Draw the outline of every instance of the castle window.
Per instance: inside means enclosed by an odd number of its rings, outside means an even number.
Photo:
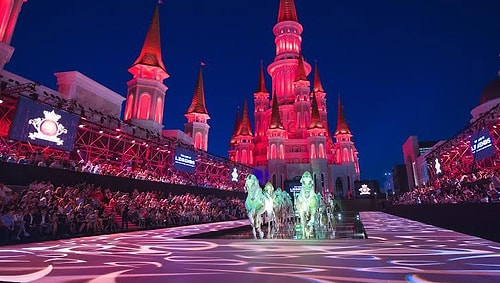
[[[150,115],[151,105],[151,97],[149,93],[143,93],[142,95],[141,93],[138,110],[138,116],[137,114],[138,119],[141,119],[148,120]]]
[[[134,101],[134,95],[132,94],[131,93],[128,97],[127,102],[125,114],[125,120],[127,120],[131,118],[132,114],[132,109]]]
[[[161,98],[159,97],[158,96],[157,100],[155,112],[156,112],[156,117],[155,121],[161,124],[162,123],[163,109],[163,102]]]
[[[316,158],[316,149],[314,144],[311,145],[311,149],[310,158],[312,159]]]

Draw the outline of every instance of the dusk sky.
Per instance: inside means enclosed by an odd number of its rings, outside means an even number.
[[[322,82],[327,94],[329,125],[335,130],[337,115],[337,95],[341,95],[348,124],[351,129],[359,155],[362,179],[379,179],[396,164],[403,162],[402,145],[409,135],[417,135],[421,141],[447,139],[465,127],[470,119],[470,110],[478,104],[481,92],[487,83],[494,79],[500,66],[498,55],[500,51],[500,1],[486,0],[295,0],[299,21],[304,27],[302,51],[307,62],[318,61]],[[207,63],[204,74],[206,106],[210,115],[209,152],[226,157],[236,109],[246,97],[253,113],[253,92],[256,88],[260,61],[267,66],[275,57],[273,26],[277,20],[279,0],[242,0],[182,1],[164,0],[160,13],[163,59],[171,77],[164,82],[169,88],[166,94],[164,124],[166,129],[184,129],[184,115],[191,102],[200,60]],[[156,4],[155,0],[97,0],[79,1],[57,0],[43,1],[29,0],[23,6],[12,42],[15,52],[6,69],[57,90],[55,72],[77,70],[122,95],[126,95],[126,83],[131,77],[127,70],[138,56]],[[267,89],[272,87],[267,75]]]

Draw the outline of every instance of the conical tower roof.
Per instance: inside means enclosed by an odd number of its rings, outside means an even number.
[[[309,129],[320,128],[320,129],[325,127],[324,126],[321,120],[321,117],[320,117],[318,105],[315,92],[313,95],[311,105],[311,122],[309,126]]]
[[[157,6],[150,24],[141,52],[139,56],[134,63],[133,66],[140,64],[150,66],[159,67],[167,73],[165,66],[162,59],[161,44],[160,35],[159,12],[159,7]]]
[[[234,144],[236,142],[235,138],[238,132],[240,126],[241,120],[241,118],[239,114],[239,110],[237,109],[235,116],[235,123],[233,129],[232,135],[231,137],[230,144]]]
[[[294,0],[280,0],[280,3],[278,17],[278,22],[289,21],[293,21],[298,22],[298,19],[295,5]]]
[[[248,111],[248,108],[246,98],[244,101],[243,107],[242,118],[239,127],[238,131],[237,136],[239,135],[248,136],[252,136],[252,132],[250,122]]]
[[[352,134],[347,124],[344,113],[342,104],[341,103],[340,97],[339,95],[338,102],[338,115],[337,128],[335,132],[335,135],[342,134]]]
[[[205,104],[204,89],[203,81],[202,68],[199,69],[199,70],[197,83],[195,89],[193,97],[192,102],[186,114],[192,113],[205,114],[209,115],[208,114]]]
[[[299,54],[298,63],[296,74],[295,81],[308,81],[305,69],[304,64],[303,56]]]
[[[320,92],[325,93],[325,91],[322,85],[319,73],[318,65],[316,61],[315,63],[314,81],[314,86],[313,88],[314,92]]]
[[[262,61],[261,60],[260,66],[260,70],[258,84],[255,93],[259,93],[260,92],[264,93],[268,93],[265,82],[264,69]]]
[[[273,95],[272,106],[272,110],[271,119],[269,127],[269,129],[284,129],[283,125],[281,121],[281,117],[280,117],[278,101],[277,96],[275,91]]]

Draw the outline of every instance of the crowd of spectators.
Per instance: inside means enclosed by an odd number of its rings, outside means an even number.
[[[6,146],[0,146],[0,162],[5,162],[69,170],[73,171],[130,178],[159,182],[210,188],[215,188],[221,190],[244,191],[244,182],[245,176],[240,177],[238,182],[234,182],[228,178],[211,178],[205,175],[199,174],[192,174],[176,170],[172,167],[166,168],[162,174],[157,173],[154,169],[147,165],[142,166],[139,164],[129,161],[118,164],[117,162],[85,161],[83,159],[79,161],[68,159],[59,159],[52,156],[45,156],[41,151],[25,152],[19,153]],[[224,164],[228,173],[231,169],[228,164]]]
[[[70,187],[56,187],[50,182],[33,182],[28,188],[17,191],[0,183],[0,243],[4,244],[17,242],[24,239],[30,241],[106,233],[129,230],[129,224],[139,228],[158,228],[230,220],[245,218],[245,211],[244,202],[240,199],[232,197],[222,198],[212,195],[199,196],[188,193],[181,195],[175,195],[159,192],[140,192],[136,190],[130,193],[109,190],[92,184],[81,184]]]
[[[500,185],[500,170],[480,170],[473,173],[457,175],[452,177],[441,176],[432,183],[422,185],[410,191],[395,197],[392,201],[393,204],[402,204],[406,205],[421,204],[447,204],[470,203],[490,203],[500,201],[499,197]]]

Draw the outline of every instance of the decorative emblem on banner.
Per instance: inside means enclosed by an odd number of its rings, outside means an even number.
[[[58,145],[63,145],[64,140],[60,139],[59,135],[67,133],[67,129],[60,123],[58,122],[61,117],[61,115],[56,114],[53,109],[51,112],[47,111],[43,111],[44,117],[40,117],[31,119],[27,122],[33,126],[37,132],[30,132],[28,137],[33,140],[39,139],[47,141],[56,143]]]
[[[370,193],[371,189],[365,184],[364,183],[361,187],[360,189],[359,187],[360,195],[370,195]]]

